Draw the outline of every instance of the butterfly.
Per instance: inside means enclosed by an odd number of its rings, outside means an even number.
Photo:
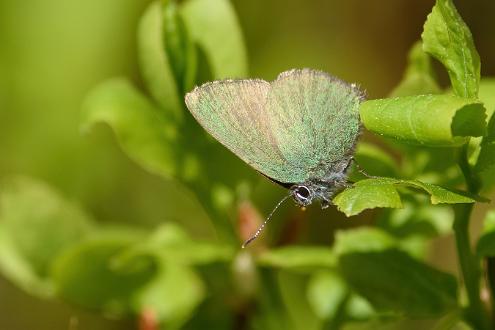
[[[317,199],[323,208],[329,207],[333,194],[347,185],[348,172],[352,163],[355,148],[360,132],[359,104],[364,100],[364,93],[354,84],[347,83],[322,71],[310,69],[294,69],[281,73],[272,83],[259,79],[222,80],[205,83],[185,95],[185,102],[190,112],[206,131],[241,159],[262,174],[280,185],[289,189],[289,195],[280,202],[274,210],[288,197],[292,197],[299,206],[306,207]],[[253,237],[244,243],[243,247],[256,238],[272,215],[273,211]]]

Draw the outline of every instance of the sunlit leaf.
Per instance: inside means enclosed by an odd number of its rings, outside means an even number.
[[[479,153],[475,166],[475,170],[481,178],[481,181],[485,190],[492,188],[495,184],[495,116],[493,115],[495,108],[495,99],[493,96],[495,93],[495,81],[485,81],[481,84],[480,95],[487,106],[489,110],[492,114],[487,127],[487,133],[481,141]]]
[[[333,202],[339,210],[349,216],[358,214],[366,209],[378,208],[401,208],[402,204],[399,193],[393,184],[386,184],[367,181],[375,179],[365,179],[354,184],[353,187],[347,189],[334,197]]]
[[[424,30],[422,36],[424,50],[440,61],[445,67],[449,75],[454,92],[459,96],[467,98],[476,98],[478,95],[478,86],[480,79],[480,59],[475,47],[473,39],[470,30],[462,19],[455,7],[452,0],[437,0],[435,5],[430,13],[424,26]]]
[[[479,93],[478,98],[484,103],[486,110],[488,119],[489,119],[495,110],[495,78],[491,77],[487,78],[486,77],[481,79],[479,87]]]
[[[374,133],[406,143],[429,146],[456,146],[467,142],[466,136],[484,136],[486,127],[485,118],[485,110],[482,104],[475,100],[466,99],[450,95],[417,95],[384,99],[371,100],[363,103],[360,108],[361,119],[365,127]]]
[[[82,129],[87,130],[97,123],[106,123],[113,129],[120,144],[126,153],[135,161],[149,171],[167,178],[173,177],[177,173],[175,154],[173,150],[173,144],[177,136],[176,127],[165,121],[157,108],[153,106],[147,98],[138,91],[126,79],[112,79],[98,86],[87,96],[83,108]]]
[[[400,187],[408,187],[422,190],[430,195],[430,200],[432,204],[439,204],[444,203],[448,204],[465,203],[473,203],[477,200],[482,201],[487,201],[482,198],[477,196],[472,196],[468,194],[454,191],[435,185],[414,180],[404,180],[389,178],[372,178],[359,181],[333,198],[333,202],[339,210],[343,212],[348,216],[356,215],[366,209],[370,209],[378,207],[401,208],[402,204],[397,188]]]

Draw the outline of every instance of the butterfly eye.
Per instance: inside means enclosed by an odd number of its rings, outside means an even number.
[[[311,195],[311,193],[309,189],[307,187],[303,186],[298,186],[295,190],[295,195],[298,200],[304,203],[305,202],[306,202],[310,199]]]

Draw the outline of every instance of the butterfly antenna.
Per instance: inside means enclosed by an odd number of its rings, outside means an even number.
[[[242,244],[242,248],[244,248],[258,237],[264,229],[266,225],[272,217],[275,212],[292,194],[289,194],[283,198],[275,207],[271,212],[263,223],[262,223],[253,236],[248,239]]]

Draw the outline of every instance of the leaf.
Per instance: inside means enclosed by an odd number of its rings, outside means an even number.
[[[406,143],[429,146],[458,146],[467,142],[466,136],[483,136],[485,132],[485,111],[483,106],[480,102],[449,95],[419,95],[413,96],[398,97],[389,99],[380,99],[363,102],[360,107],[361,120],[366,128],[374,133]]]
[[[470,30],[460,16],[451,0],[437,0],[435,5],[430,13],[424,26],[424,30],[422,34],[423,44],[423,49],[441,62],[446,68],[450,78],[453,89],[456,95],[467,98],[477,98],[478,94],[478,87],[480,79],[480,59],[476,49],[474,43]]]
[[[442,204],[473,203],[477,200],[481,201],[485,201],[485,199],[462,192],[457,192],[435,185],[421,182],[417,180],[404,180],[389,178],[372,178],[356,182],[352,187],[345,190],[334,197],[333,202],[339,210],[349,216],[358,214],[366,209],[370,209],[378,207],[402,208],[402,203],[397,188],[401,186],[423,190],[430,195],[430,202],[433,204]]]
[[[406,70],[402,79],[398,86],[390,93],[390,97],[408,96],[412,95],[427,94],[440,94],[441,90],[435,79],[431,65],[431,60],[428,54],[424,53],[422,47],[422,43],[418,41],[411,48],[408,55],[408,62]]]
[[[345,190],[334,197],[333,202],[339,210],[349,216],[355,215],[360,213],[366,209],[370,209],[379,207],[384,208],[402,208],[402,203],[398,192],[393,184],[386,184],[367,181],[375,179],[366,179],[355,183],[352,187]]]
[[[411,256],[420,259],[425,257],[426,240],[418,236],[411,235],[407,237],[400,238],[394,236],[390,233],[378,227],[361,227],[359,228],[337,231],[335,238],[334,251],[337,256],[347,253],[381,251],[394,248],[406,252]]]
[[[297,330],[317,330],[321,329],[321,321],[314,312],[310,305],[308,300],[304,298],[306,291],[306,276],[286,271],[276,272],[278,287],[285,311],[287,312],[290,325],[290,329]]]
[[[479,99],[483,102],[485,107],[487,111],[487,118],[491,118],[492,115],[495,110],[495,80],[494,76],[489,78],[485,78],[481,79],[479,87]],[[495,135],[495,131],[492,131],[494,135]]]
[[[315,313],[320,319],[325,320],[333,319],[337,314],[342,303],[344,303],[347,295],[348,295],[348,289],[345,282],[336,272],[326,271],[321,271],[312,275],[309,281],[307,291],[307,298],[311,307]]]
[[[359,252],[342,254],[339,259],[339,267],[347,282],[354,290],[365,298],[378,310],[395,312],[407,317],[428,317],[441,315],[457,308],[457,284],[455,279],[452,275],[444,273],[414,259],[402,251],[391,249],[375,252]]]
[[[102,122],[107,124],[113,129],[120,144],[126,153],[136,162],[149,171],[167,178],[174,177],[177,171],[173,144],[177,137],[176,127],[166,122],[153,105],[125,79],[112,79],[96,87],[87,97],[83,106],[82,128],[87,131],[96,123]]]
[[[205,55],[212,75],[211,79],[239,78],[247,76],[247,57],[243,39],[241,29],[233,8],[230,2],[226,0],[188,0],[181,5],[181,12],[185,25],[200,49]]]
[[[423,237],[431,237],[448,234],[452,232],[452,227],[454,215],[451,207],[439,205],[434,206],[427,204],[427,197],[418,195],[413,198],[403,199],[403,209],[395,209],[384,213],[377,221],[377,225],[396,236],[405,238],[413,235],[417,235]]]
[[[50,296],[53,292],[49,276],[49,272],[54,259],[64,250],[71,246],[88,234],[92,228],[92,220],[78,206],[63,199],[59,194],[43,183],[24,177],[13,177],[3,181],[0,193],[0,268],[4,276],[29,293],[44,297]]]
[[[144,310],[148,310],[153,312],[162,325],[168,329],[178,329],[189,319],[197,306],[203,300],[205,293],[205,289],[201,280],[189,267],[175,263],[168,262],[161,265],[159,270],[152,280],[147,283],[144,287],[137,292],[133,303],[136,314]]]
[[[484,225],[483,232],[478,241],[477,246],[477,252],[480,257],[495,257],[495,210],[490,210],[485,217],[484,221]]]
[[[138,30],[138,56],[141,73],[148,89],[154,99],[160,106],[164,114],[169,118],[177,121],[181,119],[183,115],[183,103],[179,91],[179,86],[175,79],[173,70],[171,66],[171,61],[166,50],[166,41],[163,37],[163,17],[162,6],[159,0],[151,3],[140,20]]]
[[[341,255],[347,253],[379,251],[385,250],[393,247],[397,247],[399,242],[396,239],[386,232],[378,228],[370,227],[361,227],[363,228],[358,228],[346,230],[340,230],[336,232],[335,239],[334,250],[337,255]]]
[[[489,121],[487,129],[487,134],[483,138],[481,143],[478,157],[474,169],[481,179],[483,189],[487,190],[491,188],[495,185],[495,116],[493,115],[495,108],[495,98],[492,97],[495,92],[495,81],[485,81],[481,84],[480,97],[482,97],[489,110],[492,114]]]
[[[335,256],[331,249],[323,247],[317,247],[292,246],[288,247],[285,247],[269,250],[260,254],[256,262],[262,266],[267,266],[287,269],[330,268],[335,266]]]
[[[166,1],[163,10],[163,41],[168,57],[172,71],[174,72],[175,80],[180,89],[181,96],[193,88],[196,76],[197,57],[195,48],[190,34],[186,28],[177,5],[175,1]]]
[[[127,248],[144,238],[139,233],[105,231],[72,247],[63,253],[55,262],[52,276],[59,296],[70,302],[86,308],[100,310],[118,316],[133,312],[133,296],[146,284],[153,279],[156,271],[152,262],[140,259],[141,263],[123,266],[114,264],[113,260]]]
[[[142,242],[134,245],[121,254],[113,261],[119,264],[125,264],[136,258],[140,258],[147,256],[154,258],[159,261],[165,260],[173,262],[179,262],[186,265],[202,265],[221,262],[230,262],[234,257],[234,249],[229,245],[192,240],[180,227],[172,223],[168,223],[158,227]]]

